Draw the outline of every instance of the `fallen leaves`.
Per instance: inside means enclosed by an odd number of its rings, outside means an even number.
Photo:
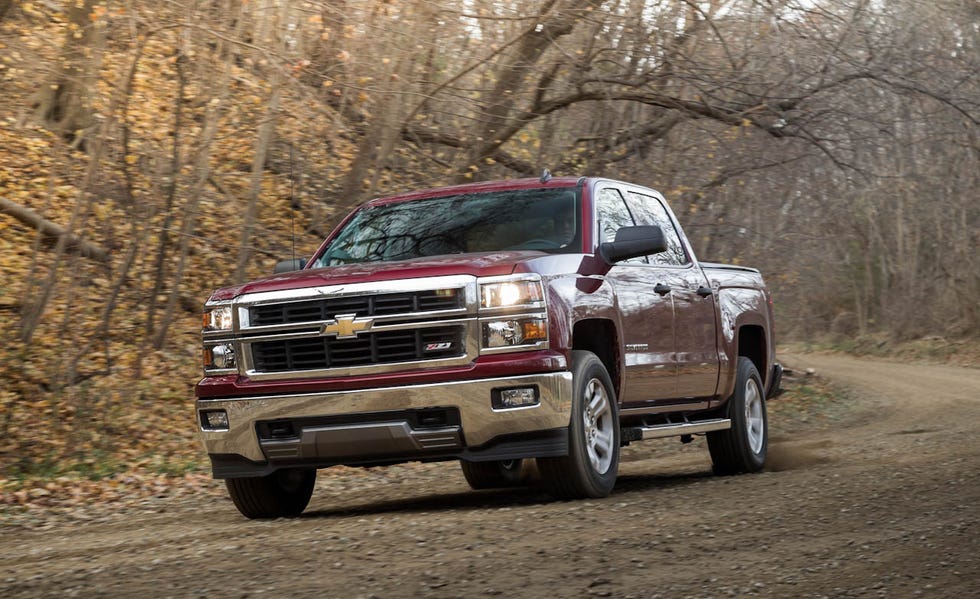
[[[50,480],[0,479],[0,523],[31,528],[44,528],[61,519],[88,520],[108,513],[160,504],[180,498],[195,496],[224,496],[223,483],[212,479],[209,473],[197,471],[179,475],[167,475],[141,469],[135,469],[98,480],[91,480],[78,476],[60,476]]]

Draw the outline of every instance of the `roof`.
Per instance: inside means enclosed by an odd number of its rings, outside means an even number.
[[[369,205],[376,205],[454,195],[495,191],[530,189],[561,188],[574,187],[586,178],[580,177],[554,177],[544,183],[538,178],[534,178],[503,180],[456,185],[409,192],[373,199],[365,204]]]

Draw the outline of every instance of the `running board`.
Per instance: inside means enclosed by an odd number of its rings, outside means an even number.
[[[683,435],[703,433],[731,428],[731,419],[711,419],[694,422],[672,423],[643,427],[631,427],[623,428],[621,432],[622,441],[626,442]]]

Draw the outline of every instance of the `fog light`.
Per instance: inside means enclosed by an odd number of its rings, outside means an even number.
[[[229,430],[229,422],[227,412],[224,410],[209,410],[201,412],[201,421],[202,427],[206,430]]]
[[[524,387],[505,389],[495,389],[492,394],[492,405],[494,409],[508,409],[535,406],[539,404],[539,398],[538,389],[535,385],[530,387]]]

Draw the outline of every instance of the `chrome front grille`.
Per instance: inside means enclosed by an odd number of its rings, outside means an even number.
[[[252,326],[259,326],[291,324],[327,320],[338,314],[352,314],[356,316],[383,316],[463,308],[463,290],[449,288],[407,292],[354,296],[344,296],[285,303],[256,305],[249,308],[249,321]]]
[[[447,326],[400,330],[361,334],[355,339],[339,339],[335,337],[323,337],[266,341],[251,344],[255,370],[266,372],[278,372],[345,367],[352,367],[447,358],[466,354],[463,342],[465,328],[457,325]]]
[[[243,295],[234,302],[238,346],[237,352],[242,358],[238,373],[256,380],[266,380],[346,376],[465,365],[479,355],[476,278],[467,274],[442,277],[326,286]]]

